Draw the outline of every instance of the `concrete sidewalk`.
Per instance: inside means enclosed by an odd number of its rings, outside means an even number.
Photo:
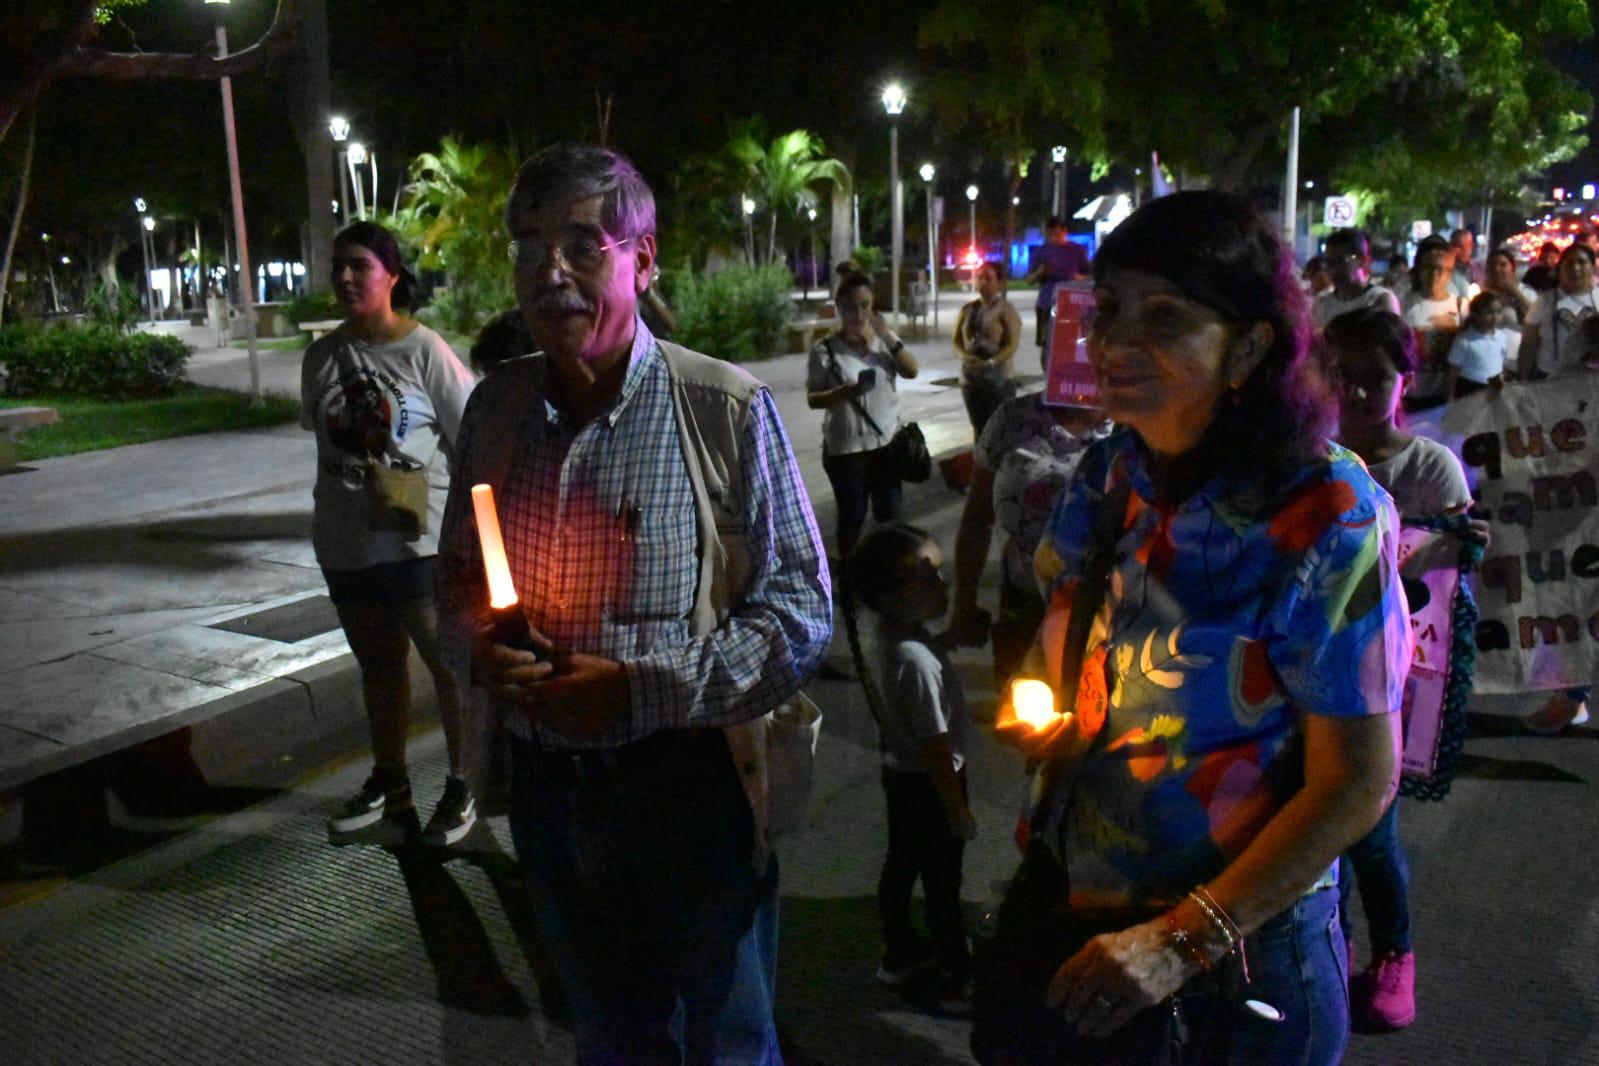
[[[185,726],[195,726],[195,757],[209,778],[249,777],[252,765],[291,761],[304,741],[362,721],[354,668],[309,543],[314,442],[309,434],[291,426],[180,438],[30,463],[0,480],[0,791]],[[947,337],[910,341],[923,372],[900,387],[906,416],[920,420],[934,454],[970,445],[970,431],[956,385],[957,363]],[[805,355],[779,356],[750,366],[773,390],[825,532],[833,526],[833,506],[820,455],[820,415],[804,403]],[[242,346],[215,347],[210,329],[162,322],[153,328],[182,337],[196,348],[187,372],[196,383],[248,392],[248,357]],[[297,396],[301,351],[260,351],[262,390]],[[933,502],[951,495],[936,480],[911,490]],[[944,323],[953,323],[955,298],[943,296]],[[1019,298],[1030,339],[1030,297]]]

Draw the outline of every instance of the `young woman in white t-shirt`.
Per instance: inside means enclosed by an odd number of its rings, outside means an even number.
[[[372,484],[376,465],[432,471],[439,451],[450,453],[474,379],[441,337],[396,309],[413,307],[416,281],[402,263],[397,241],[385,227],[364,220],[339,231],[333,249],[333,291],[346,317],[343,324],[308,347],[302,366],[302,426],[316,435],[318,465],[313,508],[313,547],[360,674],[375,764],[369,779],[327,820],[335,837],[384,822],[391,832],[411,836],[416,823],[405,759],[411,687],[406,658],[413,643],[432,677],[448,751],[450,772],[443,798],[423,834],[423,841],[443,846],[461,840],[476,822],[476,804],[461,775],[461,709],[456,679],[439,645],[434,601],[437,513],[427,522],[401,522],[375,499]]]
[[[1419,362],[1410,381],[1405,400],[1405,410],[1416,411],[1439,405],[1447,400],[1447,355],[1454,336],[1465,320],[1465,301],[1451,290],[1452,261],[1447,246],[1439,242],[1437,246],[1425,245],[1417,253],[1414,269],[1414,287],[1403,297],[1402,308],[1403,320],[1415,330],[1419,349]]]
[[[1423,517],[1463,512],[1472,498],[1460,460],[1442,444],[1404,431],[1400,424],[1401,399],[1420,360],[1412,329],[1394,314],[1376,310],[1360,310],[1333,319],[1325,333],[1328,355],[1339,382],[1340,422],[1338,440],[1364,459],[1374,480],[1390,493],[1401,516]],[[1350,979],[1351,1021],[1357,1032],[1387,1031],[1408,1026],[1415,1019],[1415,959],[1410,939],[1408,862],[1397,832],[1399,802],[1397,796],[1372,831],[1346,853],[1340,872],[1340,890],[1347,901],[1352,871],[1363,899],[1373,957],[1368,968]],[[1486,540],[1487,523],[1473,523],[1472,538]],[[1346,942],[1351,929],[1343,917]]]
[[[915,359],[874,309],[871,279],[863,274],[847,274],[834,294],[839,326],[811,349],[807,374],[807,405],[823,411],[823,464],[833,489],[837,511],[837,543],[840,556],[849,554],[864,524],[869,501],[880,524],[900,517],[901,483],[888,445],[899,424],[896,377],[914,378],[919,371]]]

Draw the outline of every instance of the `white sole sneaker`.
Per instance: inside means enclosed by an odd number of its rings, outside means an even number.
[[[455,844],[466,837],[477,824],[475,798],[469,801],[460,821],[447,829],[438,828],[430,824],[423,836],[423,843],[434,846],[447,846]]]

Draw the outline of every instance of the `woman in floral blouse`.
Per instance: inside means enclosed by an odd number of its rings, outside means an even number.
[[[1287,254],[1274,230],[1243,200],[1218,192],[1185,192],[1152,201],[1109,236],[1094,263],[1098,308],[1087,344],[1108,416],[1127,428],[1090,447],[1056,507],[1035,563],[1048,606],[1036,660],[1058,688],[1066,625],[1100,509],[1111,498],[1123,510],[1108,590],[1090,633],[1075,713],[1025,743],[1053,769],[1028,828],[1029,840],[1065,864],[1073,909],[1136,906],[1157,916],[1092,940],[1060,965],[1045,997],[1082,1033],[1105,1037],[1228,957],[1245,952],[1252,998],[1271,1007],[1239,1012],[1222,1027],[1226,1061],[1336,1063],[1348,1037],[1347,956],[1336,918],[1336,858],[1370,829],[1396,792],[1400,694],[1411,654],[1407,612],[1395,564],[1398,524],[1392,504],[1352,454],[1327,440],[1328,398],[1308,351],[1308,315]]]

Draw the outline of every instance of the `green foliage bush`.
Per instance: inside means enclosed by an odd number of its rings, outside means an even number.
[[[140,314],[141,306],[137,289],[131,284],[124,282],[111,286],[102,281],[91,288],[85,300],[85,310],[91,321],[98,325],[122,332],[131,331]]]
[[[106,325],[93,325],[37,329],[13,326],[0,331],[0,364],[5,365],[4,394],[19,397],[50,393],[96,398],[123,399],[170,395],[183,378],[183,370],[191,348],[174,336],[126,333]]]
[[[756,268],[733,266],[708,276],[684,270],[670,270],[662,274],[662,293],[678,322],[672,339],[690,348],[737,363],[776,353],[792,310],[789,292],[793,282],[785,265],[770,265]]]
[[[289,321],[298,324],[303,322],[335,320],[343,318],[343,312],[330,289],[298,296],[289,301],[285,307],[285,315]]]

